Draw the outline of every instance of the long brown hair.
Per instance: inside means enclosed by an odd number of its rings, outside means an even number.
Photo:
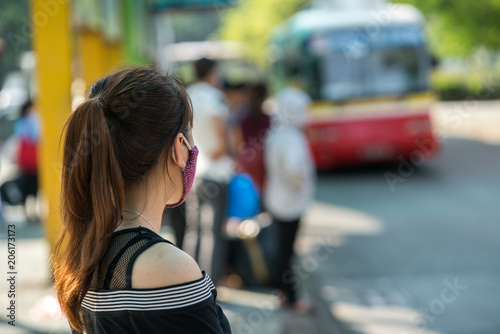
[[[192,126],[192,113],[190,100],[181,82],[152,68],[131,68],[116,72],[96,82],[90,90],[89,98],[72,113],[65,126],[60,214],[64,228],[55,245],[52,257],[56,289],[59,302],[73,329],[83,332],[85,325],[81,310],[81,303],[90,286],[93,273],[107,249],[111,235],[118,225],[122,215],[125,190],[132,186],[145,181],[149,172],[165,159],[177,133],[184,132]]]

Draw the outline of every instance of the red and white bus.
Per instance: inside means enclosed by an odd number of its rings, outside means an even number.
[[[402,158],[410,158],[416,153],[424,154],[427,159],[438,153],[439,145],[432,131],[429,110],[434,100],[429,78],[432,67],[432,61],[428,51],[425,33],[425,22],[420,12],[413,6],[372,1],[361,4],[357,1],[347,1],[313,7],[296,14],[275,30],[272,37],[271,54],[273,58],[271,81],[275,91],[291,82],[304,90],[312,97],[313,102],[306,131],[318,169],[329,169],[337,166],[377,162],[395,161]]]

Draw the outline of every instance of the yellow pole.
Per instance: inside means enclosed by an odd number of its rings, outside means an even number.
[[[89,29],[83,28],[79,35],[80,35],[80,41],[79,46],[82,64],[82,75],[88,89],[94,82],[107,74],[114,68],[122,63],[122,48],[120,42],[115,42],[107,41],[101,32],[93,31]]]
[[[120,42],[108,42],[107,44],[108,60],[108,72],[110,71],[117,66],[124,64],[123,58],[123,54],[122,45]]]
[[[70,72],[71,58],[71,37],[69,1],[59,1],[31,0],[33,35],[33,45],[38,57],[38,90],[37,105],[42,117],[42,133],[39,154],[40,160],[39,164],[40,168],[39,172],[41,183],[41,191],[48,205],[48,214],[43,221],[46,236],[52,248],[60,229],[59,200],[62,153],[58,153],[60,135],[64,124],[70,114],[71,108],[71,76]]]
[[[84,28],[80,34],[80,52],[82,61],[83,73],[83,78],[85,82],[87,90],[94,82],[105,75],[108,71],[108,64],[107,59],[109,56],[106,52],[105,42],[101,33]]]

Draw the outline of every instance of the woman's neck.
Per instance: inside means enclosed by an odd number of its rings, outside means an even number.
[[[162,196],[158,196],[158,192],[151,188],[148,192],[137,190],[126,191],[122,215],[123,218],[116,230],[119,230],[127,228],[142,226],[152,230],[157,233],[159,233],[161,229],[163,211],[165,207],[165,203],[161,200]]]

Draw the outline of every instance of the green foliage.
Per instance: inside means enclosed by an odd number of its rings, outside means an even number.
[[[28,0],[19,0],[15,1],[7,0],[0,0],[0,36],[5,42],[3,54],[0,57],[0,85],[2,84],[6,74],[9,72],[19,68],[19,58],[22,51],[26,51],[30,49],[31,33],[29,25],[29,11]]]
[[[490,73],[487,75],[476,69],[469,71],[464,70],[462,73],[452,73],[440,71],[435,71],[432,76],[432,82],[434,89],[439,97],[439,99],[445,101],[470,99],[479,100],[500,99],[500,75],[497,73]]]
[[[441,57],[458,56],[467,56],[473,52],[478,47],[482,46],[494,52],[500,51],[500,38],[498,38],[500,31],[500,0],[482,0],[478,1],[466,0],[396,0],[393,2],[402,2],[412,4],[421,10],[427,18],[428,24],[428,30],[431,48]]]
[[[492,66],[491,55],[500,51],[500,12],[500,0],[482,0],[478,1],[464,0],[394,0],[394,2],[404,2],[415,6],[421,10],[426,17],[428,25],[428,34],[431,48],[435,54],[441,58],[458,57],[464,60],[460,72],[443,71],[439,70],[433,74],[433,85],[441,100],[460,100],[468,98],[481,99],[500,99],[500,71]]]
[[[241,41],[246,45],[248,59],[260,67],[264,67],[268,62],[268,49],[271,31],[278,25],[300,10],[300,8],[312,0],[241,0],[238,6],[232,9],[228,9],[222,19],[222,23],[219,32],[222,39]]]

